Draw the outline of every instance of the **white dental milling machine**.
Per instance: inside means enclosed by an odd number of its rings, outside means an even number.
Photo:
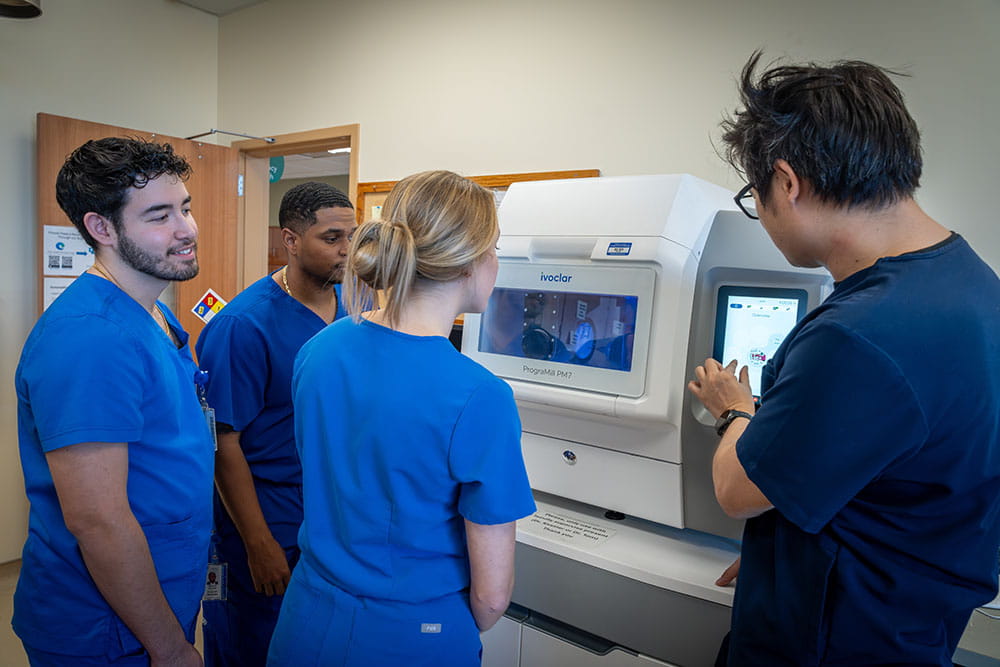
[[[465,317],[462,350],[512,385],[523,426],[522,447],[539,511],[518,522],[515,589],[509,614],[483,637],[485,667],[711,666],[729,624],[734,589],[716,587],[715,581],[737,556],[742,524],[723,515],[714,498],[710,462],[718,441],[712,417],[685,389],[696,367],[709,357],[750,366],[753,393],[760,392],[760,369],[795,323],[830,292],[833,281],[825,271],[792,268],[773,246],[758,222],[737,211],[730,191],[685,174],[514,183],[500,205],[499,274],[486,312]]]

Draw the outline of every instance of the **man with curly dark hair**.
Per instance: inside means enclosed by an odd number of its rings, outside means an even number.
[[[193,644],[210,536],[213,440],[195,389],[195,366],[181,325],[158,297],[171,281],[190,279],[197,274],[197,229],[185,183],[191,167],[167,145],[120,137],[87,142],[68,157],[57,178],[57,200],[95,253],[94,267],[74,281],[44,313],[26,340],[16,374],[20,454],[30,506],[29,529],[14,605],[13,625],[33,665],[202,665]]]
[[[759,52],[746,63],[740,82],[742,107],[722,125],[729,160],[750,182],[736,197],[747,216],[757,218],[791,265],[826,268],[836,281],[833,293],[794,328],[763,371],[761,405],[755,412],[745,370],[708,359],[688,387],[724,425],[712,466],[717,498],[728,515],[747,519],[727,655],[731,665],[949,665],[972,610],[996,595],[1000,513],[1000,281],[963,238],[928,216],[913,199],[922,168],[919,132],[887,70],[864,62],[776,66],[756,75]]]

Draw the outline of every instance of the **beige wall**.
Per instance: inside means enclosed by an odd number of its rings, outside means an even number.
[[[712,149],[722,111],[735,106],[734,78],[753,48],[764,47],[768,56],[822,60],[857,57],[912,73],[899,82],[923,131],[927,166],[919,201],[944,224],[966,235],[994,267],[1000,267],[1000,226],[995,223],[996,156],[1000,153],[1000,135],[992,118],[1000,105],[996,67],[1000,60],[1000,3],[995,0],[842,0],[834,3],[815,0],[511,0],[501,3],[472,0],[371,1],[271,0],[220,19],[220,123],[255,134],[280,133],[353,122],[361,123],[360,180],[392,180],[426,168],[451,168],[470,175],[598,167],[605,175],[688,172],[735,189],[741,185]]]
[[[167,0],[44,0],[42,17],[29,20],[0,19],[0,223],[4,241],[0,246],[0,263],[5,273],[0,285],[0,445],[0,563],[19,557],[26,532],[27,508],[17,451],[16,410],[13,377],[22,344],[35,319],[36,287],[38,265],[35,232],[35,113],[44,112],[186,137],[217,126],[217,18]]]

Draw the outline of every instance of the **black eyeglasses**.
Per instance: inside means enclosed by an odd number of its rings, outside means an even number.
[[[735,195],[734,200],[739,209],[749,218],[755,220],[759,220],[759,217],[756,213],[755,202],[751,191],[754,186],[749,183]],[[748,208],[746,203],[748,200],[752,208]]]

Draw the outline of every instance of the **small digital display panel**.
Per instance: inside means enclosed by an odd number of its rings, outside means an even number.
[[[482,352],[627,372],[631,371],[637,313],[638,297],[633,295],[615,295],[519,289],[496,287],[482,316],[478,345],[478,350]]]
[[[721,286],[719,290],[717,303],[715,341],[713,357],[724,365],[736,359],[738,363],[737,374],[742,366],[748,366],[751,389],[755,397],[759,398],[761,391],[761,372],[764,365],[774,354],[786,336],[806,312],[808,296],[805,290],[799,289],[735,286]]]

